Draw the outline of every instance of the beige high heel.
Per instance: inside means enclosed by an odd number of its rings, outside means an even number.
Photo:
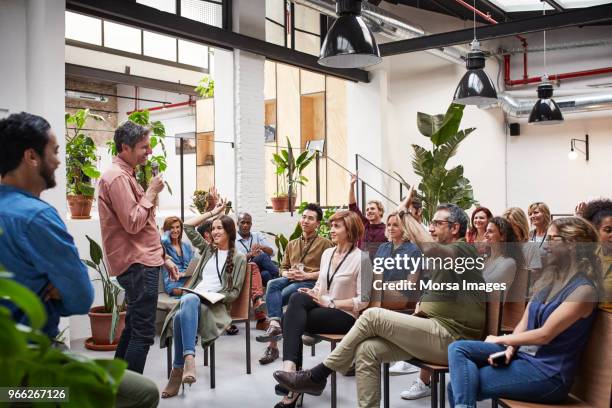
[[[161,394],[161,398],[166,399],[164,398],[169,398],[177,395],[182,384],[183,374],[183,368],[172,368],[168,382]]]
[[[182,378],[182,383],[191,385],[191,384],[196,382],[195,356],[189,355],[185,357]]]

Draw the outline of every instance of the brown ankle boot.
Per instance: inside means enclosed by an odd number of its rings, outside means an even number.
[[[195,356],[191,355],[187,355],[189,356],[185,356],[182,379],[182,383],[191,385],[191,384],[196,382]]]
[[[182,382],[183,374],[183,368],[173,368],[170,373],[170,377],[166,386],[161,394],[161,398],[169,398],[177,395],[181,386]]]

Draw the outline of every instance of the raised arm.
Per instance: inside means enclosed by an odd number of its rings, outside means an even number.
[[[354,204],[356,204],[355,189],[355,185],[357,181],[358,177],[358,174],[351,175],[351,176],[348,201],[349,205]]]

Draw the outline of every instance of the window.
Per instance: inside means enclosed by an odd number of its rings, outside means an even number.
[[[176,0],[136,0],[136,2],[165,12],[176,14]]]
[[[197,66],[205,68],[208,68],[208,47],[201,44],[191,42],[179,39],[178,42],[178,47],[179,53],[178,62],[180,63]]]
[[[494,4],[502,9],[507,12],[535,11],[541,11],[543,6],[542,5],[543,1],[539,0],[489,0]],[[545,2],[546,10],[551,10],[554,8]]]
[[[143,46],[144,46],[143,54],[149,56],[172,61],[176,61],[177,55],[177,49],[176,38],[158,34],[144,30]]]
[[[141,44],[141,30],[131,27],[106,21],[104,23],[104,46],[129,52],[140,54],[142,53]]]
[[[220,1],[216,2],[204,0],[181,0],[181,16],[207,24],[222,28],[222,13],[223,7]]]
[[[102,45],[102,23],[100,19],[95,18],[80,14],[71,12],[66,12],[65,15],[66,20],[65,25],[65,38],[97,45]]]
[[[560,6],[564,8],[579,8],[588,7],[606,4],[612,3],[612,0],[557,0]]]

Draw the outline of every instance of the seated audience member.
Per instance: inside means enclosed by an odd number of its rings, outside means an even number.
[[[376,253],[378,246],[382,243],[386,242],[385,232],[386,228],[385,224],[382,220],[384,213],[384,208],[381,202],[377,200],[371,200],[367,202],[365,217],[356,203],[355,192],[355,185],[359,177],[356,174],[351,176],[349,192],[349,210],[355,212],[361,219],[365,227],[365,233],[363,238],[359,240],[358,244],[359,248],[366,251],[372,259]]]
[[[529,241],[537,243],[540,248],[543,246],[547,233],[548,227],[551,221],[551,215],[549,207],[544,202],[534,202],[528,208],[528,216],[533,229],[530,233]]]
[[[359,314],[369,303],[372,278],[371,264],[368,255],[357,248],[357,240],[362,236],[364,228],[359,216],[349,211],[339,211],[330,218],[330,236],[336,246],[325,250],[322,255],[318,280],[313,289],[303,288],[292,294],[283,321],[283,369],[288,372],[293,372],[302,367],[302,335],[306,332],[313,334],[321,333],[330,334],[345,334],[350,330]],[[276,407],[293,407],[300,394],[290,392]]]
[[[203,344],[210,344],[229,326],[232,320],[230,314],[232,302],[238,298],[244,282],[246,270],[246,260],[243,254],[236,251],[234,246],[236,235],[235,222],[225,214],[213,221],[212,232],[214,247],[204,240],[194,227],[211,217],[221,214],[225,208],[225,202],[220,200],[214,210],[195,217],[185,222],[185,232],[192,243],[200,252],[201,258],[188,287],[197,292],[216,292],[224,295],[223,299],[213,304],[200,300],[199,296],[192,293],[184,293],[179,302],[168,315],[161,332],[160,340],[161,348],[167,345],[167,337],[172,336],[174,343],[174,362],[168,383],[162,393],[162,399],[176,396],[182,384],[191,384],[196,382],[195,360],[196,336],[200,337]]]
[[[238,235],[236,241],[236,249],[247,256],[247,262],[254,262],[259,268],[264,286],[270,280],[278,277],[279,269],[277,265],[273,263],[271,257],[273,253],[273,249],[267,240],[265,234],[257,231],[252,231],[252,218],[250,214],[243,212],[238,217]]]
[[[597,233],[589,223],[578,216],[554,220],[549,227],[544,248],[547,252],[543,276],[536,284],[536,294],[528,305],[520,322],[510,336],[488,336],[485,341],[458,341],[449,346],[450,381],[448,394],[451,407],[476,407],[477,401],[492,398],[505,398],[547,404],[559,404],[566,398],[571,387],[580,358],[596,315],[596,304],[601,283],[601,265],[596,253]],[[491,355],[500,352],[505,353],[501,361],[492,361]]]
[[[408,232],[401,227],[401,222],[397,215],[397,212],[392,212],[387,218],[387,227],[386,234],[389,241],[379,246],[374,259],[374,265],[379,265],[383,266],[382,281],[387,282],[407,280],[416,283],[420,277],[420,270],[413,270],[410,263],[408,268],[401,267],[399,270],[395,262],[391,268],[385,267],[384,260],[388,258],[394,259],[398,256],[412,258],[419,258],[423,255],[420,250],[414,243],[410,242]],[[410,301],[414,301],[411,296],[412,292],[400,292],[388,290],[382,290],[382,307],[394,309],[405,307]],[[389,371],[391,375],[398,375],[418,372],[418,368],[402,360],[392,364]],[[418,214],[421,207],[414,209],[414,202],[410,210],[414,217],[414,211]],[[380,275],[376,274],[374,279],[380,279]],[[415,217],[420,224],[423,220]]]
[[[300,220],[302,231],[301,237],[289,242],[286,247],[281,265],[281,277],[271,280],[268,284],[266,292],[266,305],[268,313],[269,325],[265,334],[256,337],[256,341],[266,343],[270,342],[260,360],[260,364],[267,364],[277,359],[279,355],[277,343],[282,337],[281,320],[283,306],[287,304],[291,295],[301,288],[313,289],[319,276],[319,269],[323,252],[333,246],[332,242],[325,238],[318,235],[318,230],[323,214],[321,209],[317,204],[309,203],[305,209]]]
[[[471,225],[466,235],[466,241],[469,243],[474,244],[479,254],[484,254],[486,250],[486,246],[482,244],[485,240],[484,236],[486,228],[490,220],[493,216],[489,209],[484,207],[478,207],[472,212],[471,221]]]
[[[0,263],[8,270],[14,272],[13,279],[38,294],[46,310],[47,321],[42,331],[53,340],[59,333],[58,325],[60,317],[88,313],[94,298],[94,291],[85,266],[81,261],[72,236],[68,232],[56,209],[39,198],[43,191],[55,187],[55,171],[60,163],[57,139],[48,122],[42,117],[22,112],[0,120],[0,237]],[[148,379],[132,371],[126,370],[118,389],[116,400],[119,407],[155,407],[160,399],[156,385]],[[16,321],[28,325],[23,313],[11,306]]]
[[[612,312],[612,201],[608,199],[599,199],[591,201],[586,204],[582,203],[577,207],[582,211],[576,211],[583,217],[592,223],[598,232],[601,244],[597,252],[602,264],[602,272],[604,284],[604,297],[599,307],[608,312]]]
[[[485,233],[485,243],[488,253],[483,271],[483,277],[486,282],[499,283],[504,283],[506,288],[504,293],[506,296],[509,292],[518,270],[522,270],[524,263],[523,254],[511,225],[507,220],[501,217],[494,217],[489,219]]]
[[[518,242],[524,243],[520,246],[522,247],[525,264],[526,269],[532,274],[537,275],[542,267],[541,255],[537,244],[533,242],[529,242],[529,226],[527,217],[523,210],[517,207],[511,207],[504,212],[503,217],[511,223],[515,235],[516,235]]]
[[[323,362],[312,369],[295,372],[278,371],[273,374],[280,385],[294,392],[302,392],[319,396],[325,387],[329,375],[334,371],[345,372],[355,359],[356,367],[358,407],[374,407],[380,404],[380,363],[416,358],[436,364],[447,364],[448,359],[447,348],[453,341],[461,339],[479,339],[483,334],[485,322],[485,305],[482,294],[478,291],[459,292],[431,289],[424,293],[413,316],[378,308],[370,308],[365,311],[335,349]],[[463,210],[452,204],[439,206],[430,225],[430,237],[424,232],[421,225],[407,213],[413,193],[412,188],[400,209],[399,215],[411,237],[426,257],[458,259],[477,258],[476,249],[464,241],[468,218]],[[454,269],[439,268],[432,272],[432,283],[483,283],[480,268],[465,268],[459,273]]]
[[[186,270],[193,257],[193,250],[190,244],[182,241],[183,231],[183,224],[179,217],[172,216],[165,219],[162,229],[163,232],[161,241],[165,251],[166,263],[171,262],[177,267],[179,274],[179,280],[172,280],[166,267],[162,268],[163,274],[164,288],[167,294],[174,296],[180,296],[182,292],[179,288],[185,286],[185,282],[189,279],[189,276],[183,276]]]

